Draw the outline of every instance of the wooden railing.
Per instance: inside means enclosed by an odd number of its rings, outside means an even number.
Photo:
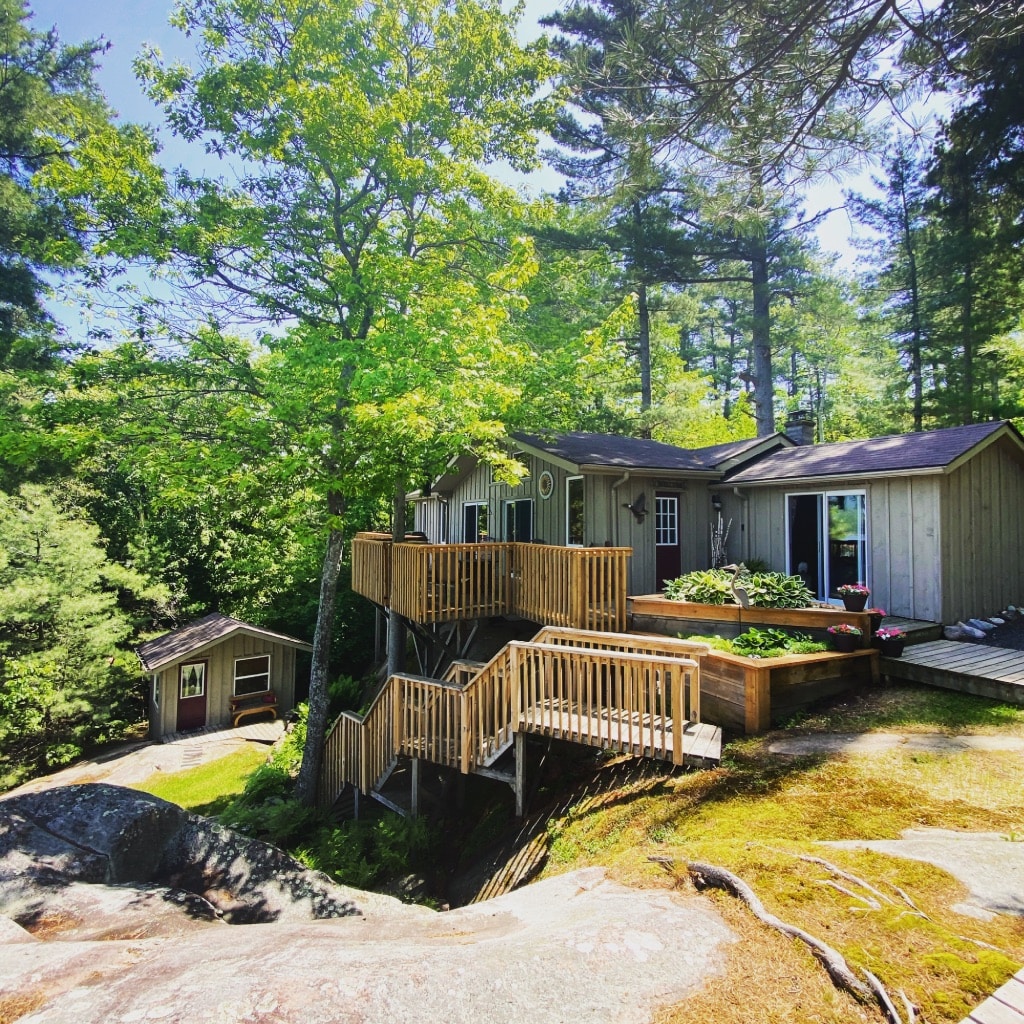
[[[693,692],[692,682],[699,679],[699,666],[694,660],[549,644],[513,642],[509,644],[509,669],[516,706],[513,712],[520,731],[541,733],[585,745],[622,750],[683,764],[683,727],[694,719],[688,712],[687,695]]]
[[[536,622],[582,629],[625,630],[626,620],[627,565],[632,549],[624,547],[583,548],[521,543],[421,544],[392,543],[379,535],[357,534],[353,541],[353,590],[381,605],[388,606],[412,621],[429,624],[515,613]]]
[[[481,668],[455,673],[451,681],[400,674],[390,677],[364,716],[343,712],[326,738],[320,790],[321,805],[329,806],[347,783],[367,794],[377,786],[399,755],[427,760],[468,773],[488,766],[511,744],[515,731],[538,732],[591,746],[610,747],[683,764],[683,734],[686,723],[699,721],[699,658],[708,648],[666,638],[637,637],[553,628],[541,631],[533,642],[511,642]]]

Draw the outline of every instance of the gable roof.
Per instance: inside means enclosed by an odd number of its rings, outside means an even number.
[[[140,645],[136,652],[146,671],[154,671],[189,655],[194,655],[239,631],[277,643],[305,650],[312,650],[311,645],[300,640],[251,625],[218,613],[211,613],[196,621]]]
[[[742,467],[727,476],[729,484],[751,484],[823,477],[860,476],[913,472],[938,472],[948,470],[970,453],[1004,435],[1012,437],[1024,449],[1024,439],[1006,420],[929,431],[835,443],[799,446],[778,450],[751,464]]]
[[[746,439],[695,449],[686,449],[654,440],[598,433],[572,432],[548,437],[519,433],[511,435],[515,441],[551,459],[557,460],[576,471],[588,469],[645,470],[696,473],[713,473],[720,470],[721,465],[765,444],[783,445],[792,443],[780,434],[769,438]]]

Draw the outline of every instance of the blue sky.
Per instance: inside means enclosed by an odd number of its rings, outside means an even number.
[[[173,4],[168,0],[33,0],[34,27],[41,30],[55,25],[61,38],[68,43],[101,36],[111,43],[111,49],[104,55],[97,79],[110,104],[124,120],[145,123],[155,127],[164,147],[163,160],[168,166],[205,160],[195,151],[179,143],[161,123],[159,111],[147,100],[132,71],[132,61],[144,44],[154,44],[168,58],[188,59],[192,51],[190,41],[180,32],[166,23]],[[817,233],[824,249],[839,253],[841,267],[853,269],[855,254],[849,242],[850,226],[847,216],[841,212],[832,215]],[[843,188],[869,189],[868,172],[862,171],[846,182],[815,187],[805,204],[809,212],[842,205]],[[528,0],[521,35],[525,40],[537,34],[536,19],[554,7],[559,0]],[[538,176],[529,184],[536,189],[555,187],[554,176],[549,172]]]

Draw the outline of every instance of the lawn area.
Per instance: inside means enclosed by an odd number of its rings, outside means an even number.
[[[767,751],[770,739],[798,731],[964,731],[1024,735],[1024,709],[924,687],[868,688],[800,721],[798,729],[728,743],[721,767],[704,772],[672,771],[608,793],[592,778],[580,790],[581,798],[547,823],[548,874],[599,863],[627,885],[667,886],[686,896],[696,894],[686,863],[698,861],[719,865],[745,879],[773,914],[837,947],[860,977],[865,968],[880,978],[897,1000],[902,990],[930,1024],[959,1021],[1024,964],[1024,918],[1003,913],[984,921],[950,909],[967,897],[963,885],[945,872],[927,864],[873,852],[822,847],[822,840],[898,838],[904,829],[928,827],[1001,833],[1008,843],[1024,841],[1024,759],[1019,751],[932,753],[893,751],[864,755],[776,756]],[[716,890],[707,892],[740,939],[728,952],[727,972],[696,997],[663,1012],[658,1024],[777,1022],[880,1021],[879,1011],[836,991],[806,948],[767,929],[735,898]],[[865,901],[869,890],[838,877],[808,857],[822,858],[885,894],[882,900]]]
[[[158,772],[131,787],[177,804],[189,811],[202,815],[213,816],[222,811],[233,798],[243,791],[246,777],[268,758],[266,749],[257,744],[246,744],[239,750],[221,758],[175,773]]]

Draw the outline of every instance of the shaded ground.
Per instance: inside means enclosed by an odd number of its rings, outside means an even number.
[[[1024,651],[1024,618],[1019,618],[1014,621],[1008,621],[987,634],[983,639],[963,641],[981,645]]]

